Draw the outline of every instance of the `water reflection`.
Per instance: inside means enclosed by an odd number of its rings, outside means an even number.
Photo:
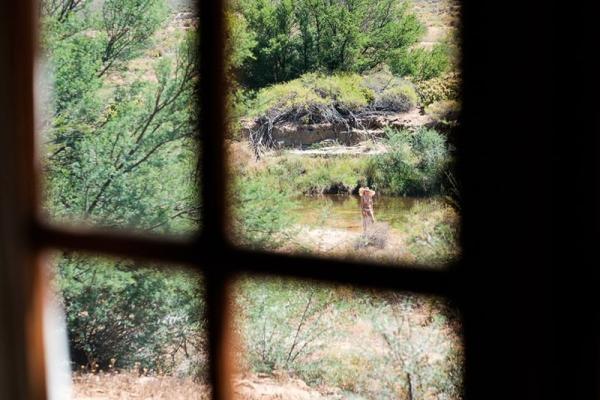
[[[303,224],[361,231],[362,227],[359,205],[359,196],[333,195],[324,195],[320,196],[303,196],[296,199],[297,207],[293,210],[299,220]],[[407,222],[408,216],[415,207],[420,204],[429,203],[433,200],[413,197],[400,197],[375,195],[374,200],[374,213],[377,221],[386,222],[393,227],[400,228]]]

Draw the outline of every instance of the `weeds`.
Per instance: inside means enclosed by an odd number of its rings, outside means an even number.
[[[382,222],[377,222],[368,228],[367,231],[357,238],[354,244],[354,248],[357,250],[360,249],[364,249],[369,247],[373,247],[381,249],[385,248],[388,240],[389,234],[389,224]]]
[[[270,372],[277,369],[288,371],[298,371],[303,362],[323,346],[322,338],[333,329],[331,321],[325,317],[332,303],[332,292],[327,289],[315,287],[305,287],[300,284],[279,279],[272,279],[266,282],[244,281],[239,291],[238,304],[245,317],[238,328],[245,333],[242,336],[246,344],[247,356],[250,368],[256,372]]]

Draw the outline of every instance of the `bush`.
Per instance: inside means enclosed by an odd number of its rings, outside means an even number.
[[[425,108],[425,112],[433,118],[433,120],[440,124],[449,125],[454,125],[459,117],[461,106],[459,102],[455,100],[444,100],[438,101],[432,103]]]
[[[330,192],[340,192],[348,193],[356,188],[359,181],[365,181],[364,170],[368,162],[366,157],[341,156],[337,157],[308,157],[299,155],[285,154],[262,159],[255,167],[245,170],[248,174],[247,178],[256,180],[265,179],[275,188],[289,194],[290,198],[300,195],[318,195]]]
[[[443,76],[416,83],[415,86],[417,93],[423,106],[427,106],[437,101],[450,100],[457,100],[460,96],[460,87],[461,83],[460,76],[454,72]]]
[[[380,367],[386,372],[380,375],[391,398],[408,398],[412,399],[431,398],[460,398],[462,390],[462,349],[456,345],[458,333],[452,323],[447,305],[436,299],[398,294],[392,294],[388,301],[382,303],[377,311],[372,313],[374,326],[386,344],[387,355]]]
[[[385,248],[389,235],[389,224],[385,223],[378,222],[368,228],[367,231],[357,238],[354,247],[358,249],[370,247],[375,247],[381,249]]]
[[[373,107],[378,110],[385,110],[401,112],[406,112],[415,106],[419,100],[413,84],[406,80],[394,76],[387,65],[383,65],[377,69],[371,71],[364,76],[364,84],[375,93],[375,97]]]
[[[138,269],[127,261],[110,261],[69,254],[61,259],[58,266],[57,284],[61,291],[67,319],[67,325],[72,358],[76,366],[84,365],[90,368],[105,368],[111,364],[120,369],[138,367],[154,372],[172,372],[186,361],[193,367],[198,365],[204,357],[205,347],[203,307],[201,283],[198,277],[182,273],[164,272],[150,268]]]
[[[381,110],[401,112],[407,112],[415,106],[417,102],[417,95],[413,86],[406,82],[405,84],[388,88],[383,91],[380,95],[376,96],[376,99],[374,103],[374,108],[377,110]]]
[[[337,105],[352,110],[356,110],[371,103],[375,94],[368,88],[363,85],[362,78],[355,74],[341,74],[329,76],[315,73],[310,73],[289,82],[270,86],[259,91],[251,109],[251,116],[256,116],[281,112],[288,109],[306,110],[312,106],[324,106]]]
[[[449,165],[450,159],[445,137],[434,130],[428,129],[421,129],[414,132],[386,129],[388,152],[381,155],[373,156],[369,161],[371,165],[367,169],[367,181],[369,185],[384,193],[399,195],[422,195],[440,192],[444,173]]]
[[[271,249],[279,247],[283,244],[286,238],[286,234],[294,221],[290,211],[294,204],[286,190],[285,186],[278,184],[277,178],[266,175],[257,175],[252,177],[240,177],[236,179],[234,187],[236,194],[233,199],[234,209],[234,229],[233,233],[236,240],[243,245],[254,248]]]
[[[407,51],[393,61],[391,67],[394,73],[401,76],[409,76],[416,81],[423,81],[438,77],[448,70],[451,64],[451,55],[450,57],[451,48],[445,43],[439,43],[431,49],[416,47]]]
[[[451,206],[447,204],[441,205],[433,200],[427,203],[422,203],[412,209],[407,215],[406,227],[407,237],[407,243],[411,253],[414,255],[417,262],[423,262],[432,265],[445,265],[449,259],[456,259],[460,254],[459,232],[458,228],[460,226],[456,210]]]
[[[260,90],[249,108],[250,116],[257,117],[263,115],[270,115],[291,109],[298,110],[306,110],[312,107],[325,106],[331,106],[356,112],[369,108],[402,112],[408,111],[418,103],[418,96],[414,86],[411,82],[397,77],[392,74],[387,66],[383,66],[363,76],[356,74],[349,74],[326,75],[315,73],[308,73],[299,78],[286,83],[278,84]]]
[[[333,300],[333,292],[329,289],[298,282],[280,279],[272,279],[259,281],[248,279],[240,285],[237,304],[243,316],[238,319],[238,329],[245,345],[245,361],[253,372],[271,372],[277,369],[289,372],[301,373],[309,357],[323,346],[322,337],[333,329],[334,325],[330,318],[325,316]]]

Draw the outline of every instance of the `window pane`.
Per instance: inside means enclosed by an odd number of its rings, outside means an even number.
[[[39,82],[39,125],[41,154],[44,170],[43,209],[50,219],[62,223],[93,224],[105,227],[127,227],[149,232],[187,233],[197,229],[199,215],[196,189],[198,136],[196,126],[195,86],[197,81],[197,54],[195,40],[196,17],[188,2],[121,0],[89,1],[41,0],[40,8],[42,55]]]
[[[457,39],[458,3],[452,0],[405,2],[401,0],[315,1],[233,1],[228,21],[230,25],[230,64],[232,133],[227,145],[230,165],[231,231],[234,242],[241,246],[292,253],[303,253],[374,260],[391,263],[443,265],[459,257],[460,194],[454,170],[456,133],[460,108],[459,44]]]
[[[265,280],[243,279],[236,288],[236,329],[239,339],[237,352],[238,371],[233,383],[237,398],[244,399],[445,399],[462,399],[463,355],[460,317],[443,299],[411,294],[359,290],[341,286],[317,286],[313,283],[276,279]]]
[[[71,391],[76,399],[115,399],[130,398],[209,399],[207,344],[202,278],[196,274],[172,267],[135,263],[129,260],[94,257],[65,252],[54,257],[53,289],[62,320],[55,317],[46,328],[46,332],[54,332],[66,323],[70,364],[60,366],[56,353],[48,356],[51,373],[62,367],[66,372],[71,371]]]

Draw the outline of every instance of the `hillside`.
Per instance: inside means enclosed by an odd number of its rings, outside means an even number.
[[[413,8],[419,18],[427,26],[427,33],[420,43],[422,47],[430,48],[446,39],[448,35],[453,35],[458,26],[460,21],[460,6],[458,1],[454,0],[412,0]]]

